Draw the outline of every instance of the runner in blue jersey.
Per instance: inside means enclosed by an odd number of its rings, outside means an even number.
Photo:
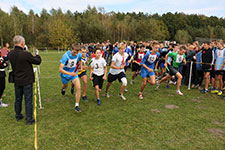
[[[222,45],[221,43],[217,43],[218,49],[216,49],[215,54],[215,66],[214,66],[216,78],[215,82],[215,86],[216,90],[211,91],[211,93],[214,93],[218,95],[219,96],[220,96],[224,93],[222,92],[223,86],[223,80],[222,78],[224,74],[225,66],[225,50]],[[220,90],[219,87],[219,82],[220,84]]]
[[[76,89],[76,95],[75,99],[76,99],[75,107],[75,111],[77,112],[81,112],[80,108],[79,107],[79,103],[81,94],[80,85],[80,81],[78,76],[78,72],[77,70],[79,65],[80,65],[82,69],[82,55],[80,52],[79,54],[80,46],[78,45],[73,44],[72,46],[72,50],[65,53],[60,61],[60,65],[59,70],[61,73],[60,72],[62,83],[63,83],[62,90],[62,95],[65,95],[65,91],[68,86],[68,82],[71,80]]]
[[[139,93],[139,99],[143,99],[143,91],[147,83],[147,77],[150,77],[150,81],[153,86],[155,83],[155,73],[154,71],[155,63],[160,56],[160,54],[158,52],[159,47],[159,43],[158,42],[154,42],[152,45],[152,50],[147,52],[141,62],[140,65],[142,65],[140,74],[143,79],[140,92]]]

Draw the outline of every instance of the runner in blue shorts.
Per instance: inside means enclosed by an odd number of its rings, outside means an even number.
[[[154,69],[156,60],[159,58],[160,54],[158,52],[159,47],[159,43],[158,42],[154,42],[152,46],[152,50],[147,52],[143,59],[142,60],[140,64],[142,65],[140,75],[143,79],[142,86],[141,84],[141,89],[139,93],[139,99],[143,99],[143,91],[147,83],[147,77],[150,77],[150,81],[153,86],[155,83],[155,74]]]
[[[79,107],[79,103],[81,94],[80,85],[80,81],[78,77],[78,74],[77,70],[80,63],[80,65],[82,69],[82,65],[81,58],[82,60],[82,55],[83,54],[79,53],[80,47],[81,46],[73,44],[72,46],[72,50],[68,51],[65,53],[60,61],[60,65],[59,69],[61,77],[61,79],[63,84],[61,93],[63,94],[61,95],[65,95],[65,91],[68,86],[68,82],[71,80],[76,89],[76,98],[75,96],[76,101],[75,106],[75,111],[77,112],[81,112],[80,108]]]

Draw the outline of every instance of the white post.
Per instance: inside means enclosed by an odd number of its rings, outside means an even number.
[[[34,68],[34,71],[36,74],[37,79],[36,77],[37,81],[37,86],[38,90],[39,102],[39,106],[40,108],[38,109],[44,109],[44,107],[42,107],[42,104],[40,90],[40,86],[39,82],[38,69],[36,68]]]
[[[188,90],[190,90],[191,84],[192,69],[193,61],[191,61],[190,71],[189,78]]]
[[[38,67],[38,72],[40,75],[40,65],[36,66]]]
[[[42,104],[41,98],[40,89],[39,79],[38,72],[37,73],[37,84],[38,88],[39,102],[39,106],[40,108],[38,109],[43,109]]]

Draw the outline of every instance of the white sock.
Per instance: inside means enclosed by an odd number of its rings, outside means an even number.
[[[78,106],[79,108],[79,103],[77,103],[76,102],[75,107]]]

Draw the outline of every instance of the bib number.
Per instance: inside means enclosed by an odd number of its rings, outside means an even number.
[[[181,63],[183,60],[183,55],[177,55],[176,63]]]
[[[74,60],[69,60],[67,66],[67,67],[72,68],[76,67],[76,64],[77,60],[76,59]]]
[[[156,59],[156,55],[149,55],[148,62],[150,63],[154,63],[154,62]]]
[[[144,55],[145,54],[138,54],[138,59],[143,59]]]

